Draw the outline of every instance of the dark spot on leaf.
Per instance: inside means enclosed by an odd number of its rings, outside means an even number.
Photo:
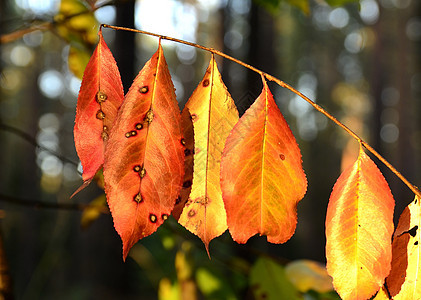
[[[269,296],[265,293],[262,293],[258,296],[261,296],[258,298],[263,299],[267,299],[268,297]]]
[[[139,172],[139,175],[142,179],[146,174],[146,170],[143,166]]]
[[[194,122],[195,122],[197,118],[197,115],[195,114],[191,114],[190,117],[193,123]]]
[[[138,203],[144,202],[143,201],[143,199],[140,193],[139,193],[135,195],[133,199]]]
[[[189,149],[185,149],[184,152],[185,156],[187,156],[191,155],[191,150]]]
[[[184,147],[186,143],[184,138],[181,138],[180,142]]]
[[[285,160],[285,155],[284,154],[280,154],[279,156],[281,160]]]
[[[132,136],[136,136],[137,134],[137,132],[133,130],[133,131],[130,132],[131,137]]]
[[[156,223],[157,221],[157,216],[153,214],[151,214],[149,215],[149,219],[152,223]]]
[[[180,203],[181,201],[181,196],[179,195],[176,200],[175,203],[176,205]]]
[[[135,129],[137,130],[141,130],[143,127],[144,126],[140,123],[136,123],[138,124],[135,124]]]
[[[417,232],[418,227],[417,225],[415,226],[408,231],[409,234],[413,237],[417,236],[416,235],[416,231]]]
[[[104,125],[103,127],[103,131],[108,131],[108,127]]]
[[[99,90],[96,96],[96,101],[99,103],[105,102],[107,99],[107,95],[104,93],[100,91]]]
[[[188,212],[188,217],[194,217],[196,215],[196,211],[192,209]]]
[[[140,88],[139,91],[140,93],[145,94],[149,91],[149,90],[148,86],[144,86]]]
[[[133,167],[133,171],[136,172],[140,172],[141,170],[141,166],[139,165],[137,165]]]
[[[103,120],[105,117],[105,115],[103,111],[102,110],[98,110],[96,114],[96,118],[100,120]]]
[[[131,133],[132,132],[127,132],[126,134],[125,132],[125,137],[128,138],[130,138],[132,136]]]
[[[148,123],[150,124],[152,121],[154,117],[154,115],[152,109],[149,109],[145,116],[144,120]]]
[[[361,271],[363,268],[364,267],[360,267]]]
[[[163,221],[167,220],[168,218],[168,214],[162,214],[161,217]]]
[[[207,79],[206,78],[203,82],[203,86],[205,87],[209,86],[209,80]]]
[[[186,180],[188,181],[183,182],[183,188],[187,188],[191,187],[192,183],[192,181],[190,180]]]
[[[108,139],[108,133],[105,131],[104,130],[101,134],[101,138],[105,141],[109,140]]]
[[[415,240],[414,245],[418,245],[418,241],[416,241]]]
[[[358,223],[358,227],[361,227],[360,223],[359,225]]]

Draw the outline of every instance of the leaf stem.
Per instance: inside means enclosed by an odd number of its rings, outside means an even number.
[[[412,184],[395,168],[382,156],[366,142],[362,140],[359,136],[319,105],[287,83],[250,65],[243,62],[220,51],[194,43],[179,39],[162,35],[141,30],[134,29],[104,24],[102,23],[100,27],[110,28],[116,30],[129,31],[157,37],[161,39],[167,40],[191,46],[218,55],[236,63],[257,73],[269,80],[274,82],[280,86],[289,90],[300,97],[314,107],[318,111],[324,115],[344,130],[355,139],[376,157],[400,179],[413,193],[419,197],[421,197],[421,193],[416,186]]]

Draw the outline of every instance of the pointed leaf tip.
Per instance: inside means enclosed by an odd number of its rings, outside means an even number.
[[[130,249],[138,240],[151,234],[167,219],[174,206],[182,185],[184,171],[183,167],[184,153],[180,121],[180,113],[169,71],[161,47],[157,51],[141,70],[135,79],[119,111],[105,151],[104,170],[105,189],[115,228],[122,240],[123,246],[123,259],[127,257]]]
[[[297,223],[296,205],[304,196],[307,186],[307,181],[302,166],[302,160],[300,150],[290,129],[277,106],[265,80],[261,94],[240,119],[231,132],[225,144],[221,165],[221,184],[226,211],[228,227],[233,239],[239,243],[244,243],[255,234],[266,235],[269,242],[274,243],[285,243],[293,234]]]
[[[333,280],[334,287],[343,299],[367,299],[374,295],[381,287],[390,270],[391,262],[391,237],[394,229],[393,220],[394,200],[387,183],[375,164],[364,152],[360,144],[360,152],[357,161],[340,175],[332,191],[328,206],[326,220],[326,234],[327,242],[326,247],[327,269]]]

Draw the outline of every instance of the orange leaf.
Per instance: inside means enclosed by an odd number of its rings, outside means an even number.
[[[75,146],[83,168],[83,179],[86,184],[90,182],[96,173],[102,166],[104,159],[104,146],[107,141],[119,108],[124,98],[124,93],[121,81],[120,74],[115,61],[103,38],[101,30],[99,32],[99,42],[85,70],[78,98],[76,113],[74,132]]]
[[[191,192],[178,221],[191,232],[199,236],[207,249],[210,241],[221,234],[227,229],[226,216],[220,185],[220,161],[225,141],[238,119],[238,113],[234,103],[222,80],[213,55],[204,77],[186,104],[182,115],[192,120],[194,136],[193,178]],[[188,134],[189,126],[185,130],[185,138]],[[187,109],[189,114],[184,113]],[[189,125],[186,121],[182,123]]]
[[[401,215],[394,236],[392,246],[392,264],[391,271],[386,280],[388,289],[392,297],[397,300],[402,299],[421,299],[421,286],[419,282],[421,271],[421,261],[420,238],[421,214],[419,198],[415,197],[414,201],[407,206]]]
[[[233,239],[239,243],[244,243],[254,234],[267,235],[268,242],[277,243],[285,243],[293,234],[297,223],[296,206],[306,193],[307,181],[302,166],[301,153],[293,135],[277,106],[264,79],[262,92],[255,102],[244,114],[231,132],[226,142],[221,164],[221,184],[227,216],[228,227]]]
[[[343,299],[368,299],[379,290],[390,270],[391,256],[391,238],[393,231],[393,220],[394,200],[387,183],[375,164],[364,152],[361,145],[359,155],[354,165],[343,172],[337,181],[330,196],[326,219],[326,231],[327,243],[326,247],[327,267],[329,273],[333,278],[334,287]]]
[[[183,167],[184,153],[180,122],[180,113],[169,71],[166,63],[161,45],[158,50],[145,65],[134,81],[123,103],[119,112],[105,152],[104,172],[105,190],[116,230],[123,240],[123,258],[125,259],[131,247],[140,239],[151,234],[167,219],[173,208],[181,187],[184,171]]]

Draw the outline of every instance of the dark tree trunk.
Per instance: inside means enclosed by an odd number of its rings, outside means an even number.
[[[115,53],[116,60],[120,71],[123,85],[126,93],[133,82],[134,77],[135,59],[136,59],[135,52],[135,34],[131,32],[121,31],[117,31],[116,34],[115,45],[113,53]],[[122,27],[134,28],[134,23],[135,1],[123,1],[118,5],[116,7],[117,11],[116,16],[116,24]]]

